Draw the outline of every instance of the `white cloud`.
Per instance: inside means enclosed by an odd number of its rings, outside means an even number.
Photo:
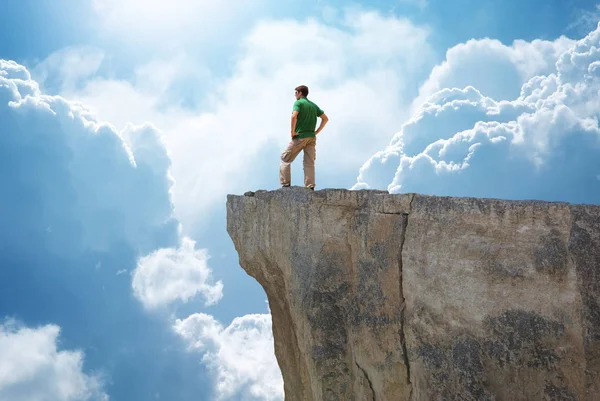
[[[59,350],[57,344],[60,328],[54,325],[48,325],[35,328],[22,327],[13,322],[0,325],[0,401],[7,401],[105,401],[109,399],[108,395],[103,392],[101,378],[96,375],[90,375],[83,372],[83,360],[85,355],[80,351]]]
[[[203,360],[216,375],[216,392],[219,399],[254,400],[270,401],[283,400],[283,381],[274,355],[273,340],[270,314],[259,314],[247,315],[234,319],[230,325],[225,328],[211,316],[204,314],[194,314],[183,320],[177,320],[173,329],[188,342],[190,349],[204,353]]]
[[[330,117],[330,123],[319,139],[316,168],[338,173],[355,171],[369,155],[385,144],[387,137],[408,114],[408,105],[416,93],[412,81],[423,77],[424,67],[432,66],[433,52],[428,42],[428,31],[404,19],[382,16],[374,12],[347,12],[339,15],[335,26],[320,23],[311,19],[301,22],[292,20],[264,21],[255,26],[243,41],[231,76],[220,83],[203,98],[201,111],[173,103],[167,108],[162,100],[174,88],[153,90],[152,85],[142,86],[143,78],[128,82],[109,79],[92,79],[80,90],[70,92],[69,96],[83,101],[95,110],[101,118],[119,125],[132,120],[137,123],[147,120],[152,121],[165,133],[166,141],[173,163],[172,172],[176,182],[173,193],[177,217],[184,222],[184,229],[192,228],[206,212],[228,193],[244,191],[251,187],[264,187],[266,182],[277,186],[278,156],[289,140],[289,120],[294,86],[307,83],[311,90],[310,97],[320,105]],[[168,63],[159,62],[151,75],[172,74]],[[251,168],[268,163],[272,170],[257,172]],[[186,77],[191,76],[185,63],[180,63]],[[267,149],[271,152],[273,160],[264,160]]]
[[[124,241],[144,253],[163,245],[175,243],[178,235],[178,222],[174,217],[174,208],[170,192],[172,180],[169,174],[170,161],[159,132],[149,124],[138,126],[128,125],[118,134],[111,125],[101,123],[80,103],[67,101],[64,97],[44,95],[26,69],[13,62],[0,60],[0,119],[4,135],[0,136],[0,152],[4,163],[0,175],[3,183],[12,189],[3,200],[14,212],[0,217],[4,226],[16,227],[14,231],[4,239],[8,245],[27,244],[32,237],[42,240],[46,248],[62,256],[72,258],[88,251],[105,251],[118,242]],[[30,202],[24,202],[20,199],[34,199]],[[32,222],[24,227],[22,221]],[[34,200],[41,203],[36,206]]]
[[[600,60],[600,27],[558,57],[554,72],[548,75],[531,77],[521,88],[520,96],[514,100],[499,102],[483,95],[473,87],[462,89],[444,89],[434,94],[396,134],[387,148],[373,156],[361,169],[355,188],[387,188],[393,192],[417,192],[444,195],[513,198],[531,198],[589,203],[600,201],[600,188],[596,179],[599,169],[597,161],[600,154],[600,131],[598,127],[600,104],[597,96],[600,84],[596,66]]]
[[[157,250],[139,260],[137,267],[133,273],[132,286],[135,295],[148,308],[155,308],[166,305],[176,300],[186,302],[199,293],[203,295],[207,305],[215,304],[223,297],[223,286],[220,280],[214,284],[210,284],[211,271],[207,263],[208,253],[205,249],[195,250],[195,242],[188,238],[184,238],[179,249],[170,248]]]
[[[495,39],[473,39],[448,49],[445,61],[439,65],[434,67],[427,81],[421,86],[419,95],[413,102],[413,109],[417,110],[433,94],[440,90],[447,88],[463,88],[467,86],[472,86],[476,88],[483,94],[496,100],[512,100],[518,97],[521,86],[533,76],[549,74],[555,69],[554,65],[559,56],[573,45],[574,41],[563,36],[553,41],[537,40],[530,42],[522,40],[515,40],[511,46],[507,46]]]
[[[594,29],[597,25],[600,20],[600,4],[597,4],[589,9],[579,8],[574,9],[575,19],[574,17],[573,22],[568,25],[566,29],[568,31],[573,31],[579,34],[584,35]]]
[[[96,48],[91,46],[82,46],[78,47],[67,47],[53,53],[35,67],[32,73],[35,79],[48,85],[58,86],[67,92],[75,91],[81,83],[98,73],[106,56],[103,52]]]
[[[153,44],[157,47],[164,47],[170,44],[182,42],[209,43],[217,37],[223,37],[245,25],[248,16],[262,9],[266,3],[264,0],[257,0],[250,2],[239,0],[208,1],[204,0],[171,0],[167,2],[160,0],[92,0],[94,8],[98,15],[104,30],[116,38],[135,44]]]
[[[152,345],[158,350],[168,348],[173,339],[142,311],[123,280],[131,275],[116,277],[134,270],[137,255],[148,255],[141,259],[132,284],[144,302],[152,306],[178,299],[185,301],[199,292],[204,294],[208,303],[216,302],[222,295],[222,283],[210,284],[206,251],[194,249],[194,243],[182,236],[170,192],[173,182],[169,172],[171,162],[160,132],[150,124],[135,126],[128,124],[119,132],[109,124],[99,122],[83,104],[43,93],[26,68],[12,61],[0,60],[0,245],[0,267],[8,270],[1,275],[17,281],[3,284],[8,298],[15,300],[2,308],[27,320],[45,319],[49,313],[65,331],[65,341],[76,340],[84,346],[95,345],[87,351],[86,365],[120,373],[152,354],[156,363],[136,367],[137,375],[111,375],[115,398],[141,399],[151,391],[170,393],[177,383],[197,374],[196,368],[179,352],[153,352]],[[0,401],[23,401],[104,400],[96,376],[82,373],[83,352],[57,350],[59,327],[53,325],[32,329],[5,325],[0,327]],[[161,366],[180,366],[177,380],[164,380]],[[87,67],[74,70],[67,66],[68,71],[81,71],[73,76],[78,83],[91,69]],[[188,383],[188,390],[200,387],[198,383]],[[41,309],[26,306],[40,303],[45,303]],[[61,70],[64,65],[57,61],[56,69]],[[163,328],[170,331],[170,323]]]

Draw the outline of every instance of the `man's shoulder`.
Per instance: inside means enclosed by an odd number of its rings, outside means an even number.
[[[310,100],[308,102],[314,107],[316,111],[318,116],[320,116],[323,112],[319,106],[314,102]]]

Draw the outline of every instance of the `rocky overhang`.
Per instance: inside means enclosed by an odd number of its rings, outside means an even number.
[[[283,375],[286,401],[355,400],[424,400],[600,400],[600,206],[549,202],[427,196],[416,194],[390,194],[384,191],[310,190],[292,187],[273,191],[248,192],[243,196],[227,196],[227,229],[236,247],[241,267],[261,284],[267,295],[272,315],[276,357]]]

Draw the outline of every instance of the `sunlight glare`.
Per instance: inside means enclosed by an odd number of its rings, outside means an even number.
[[[173,31],[177,31],[196,21],[206,23],[212,18],[217,16],[218,11],[228,2],[203,0],[93,0],[95,9],[104,19],[107,24],[113,28],[120,28],[119,30],[133,29],[144,33]]]

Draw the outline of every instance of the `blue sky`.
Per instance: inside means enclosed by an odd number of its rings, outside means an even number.
[[[598,6],[590,1],[478,1],[406,0],[361,2],[223,1],[97,0],[9,1],[0,15],[0,172],[4,189],[0,207],[0,400],[282,400],[281,380],[272,351],[270,317],[263,289],[242,271],[225,227],[225,198],[228,193],[277,188],[278,157],[287,141],[293,88],[302,82],[311,88],[311,98],[331,117],[317,147],[317,188],[375,188],[401,192],[596,203],[600,202],[600,158],[597,93],[600,88]],[[293,183],[302,183],[301,161],[292,165]]]

